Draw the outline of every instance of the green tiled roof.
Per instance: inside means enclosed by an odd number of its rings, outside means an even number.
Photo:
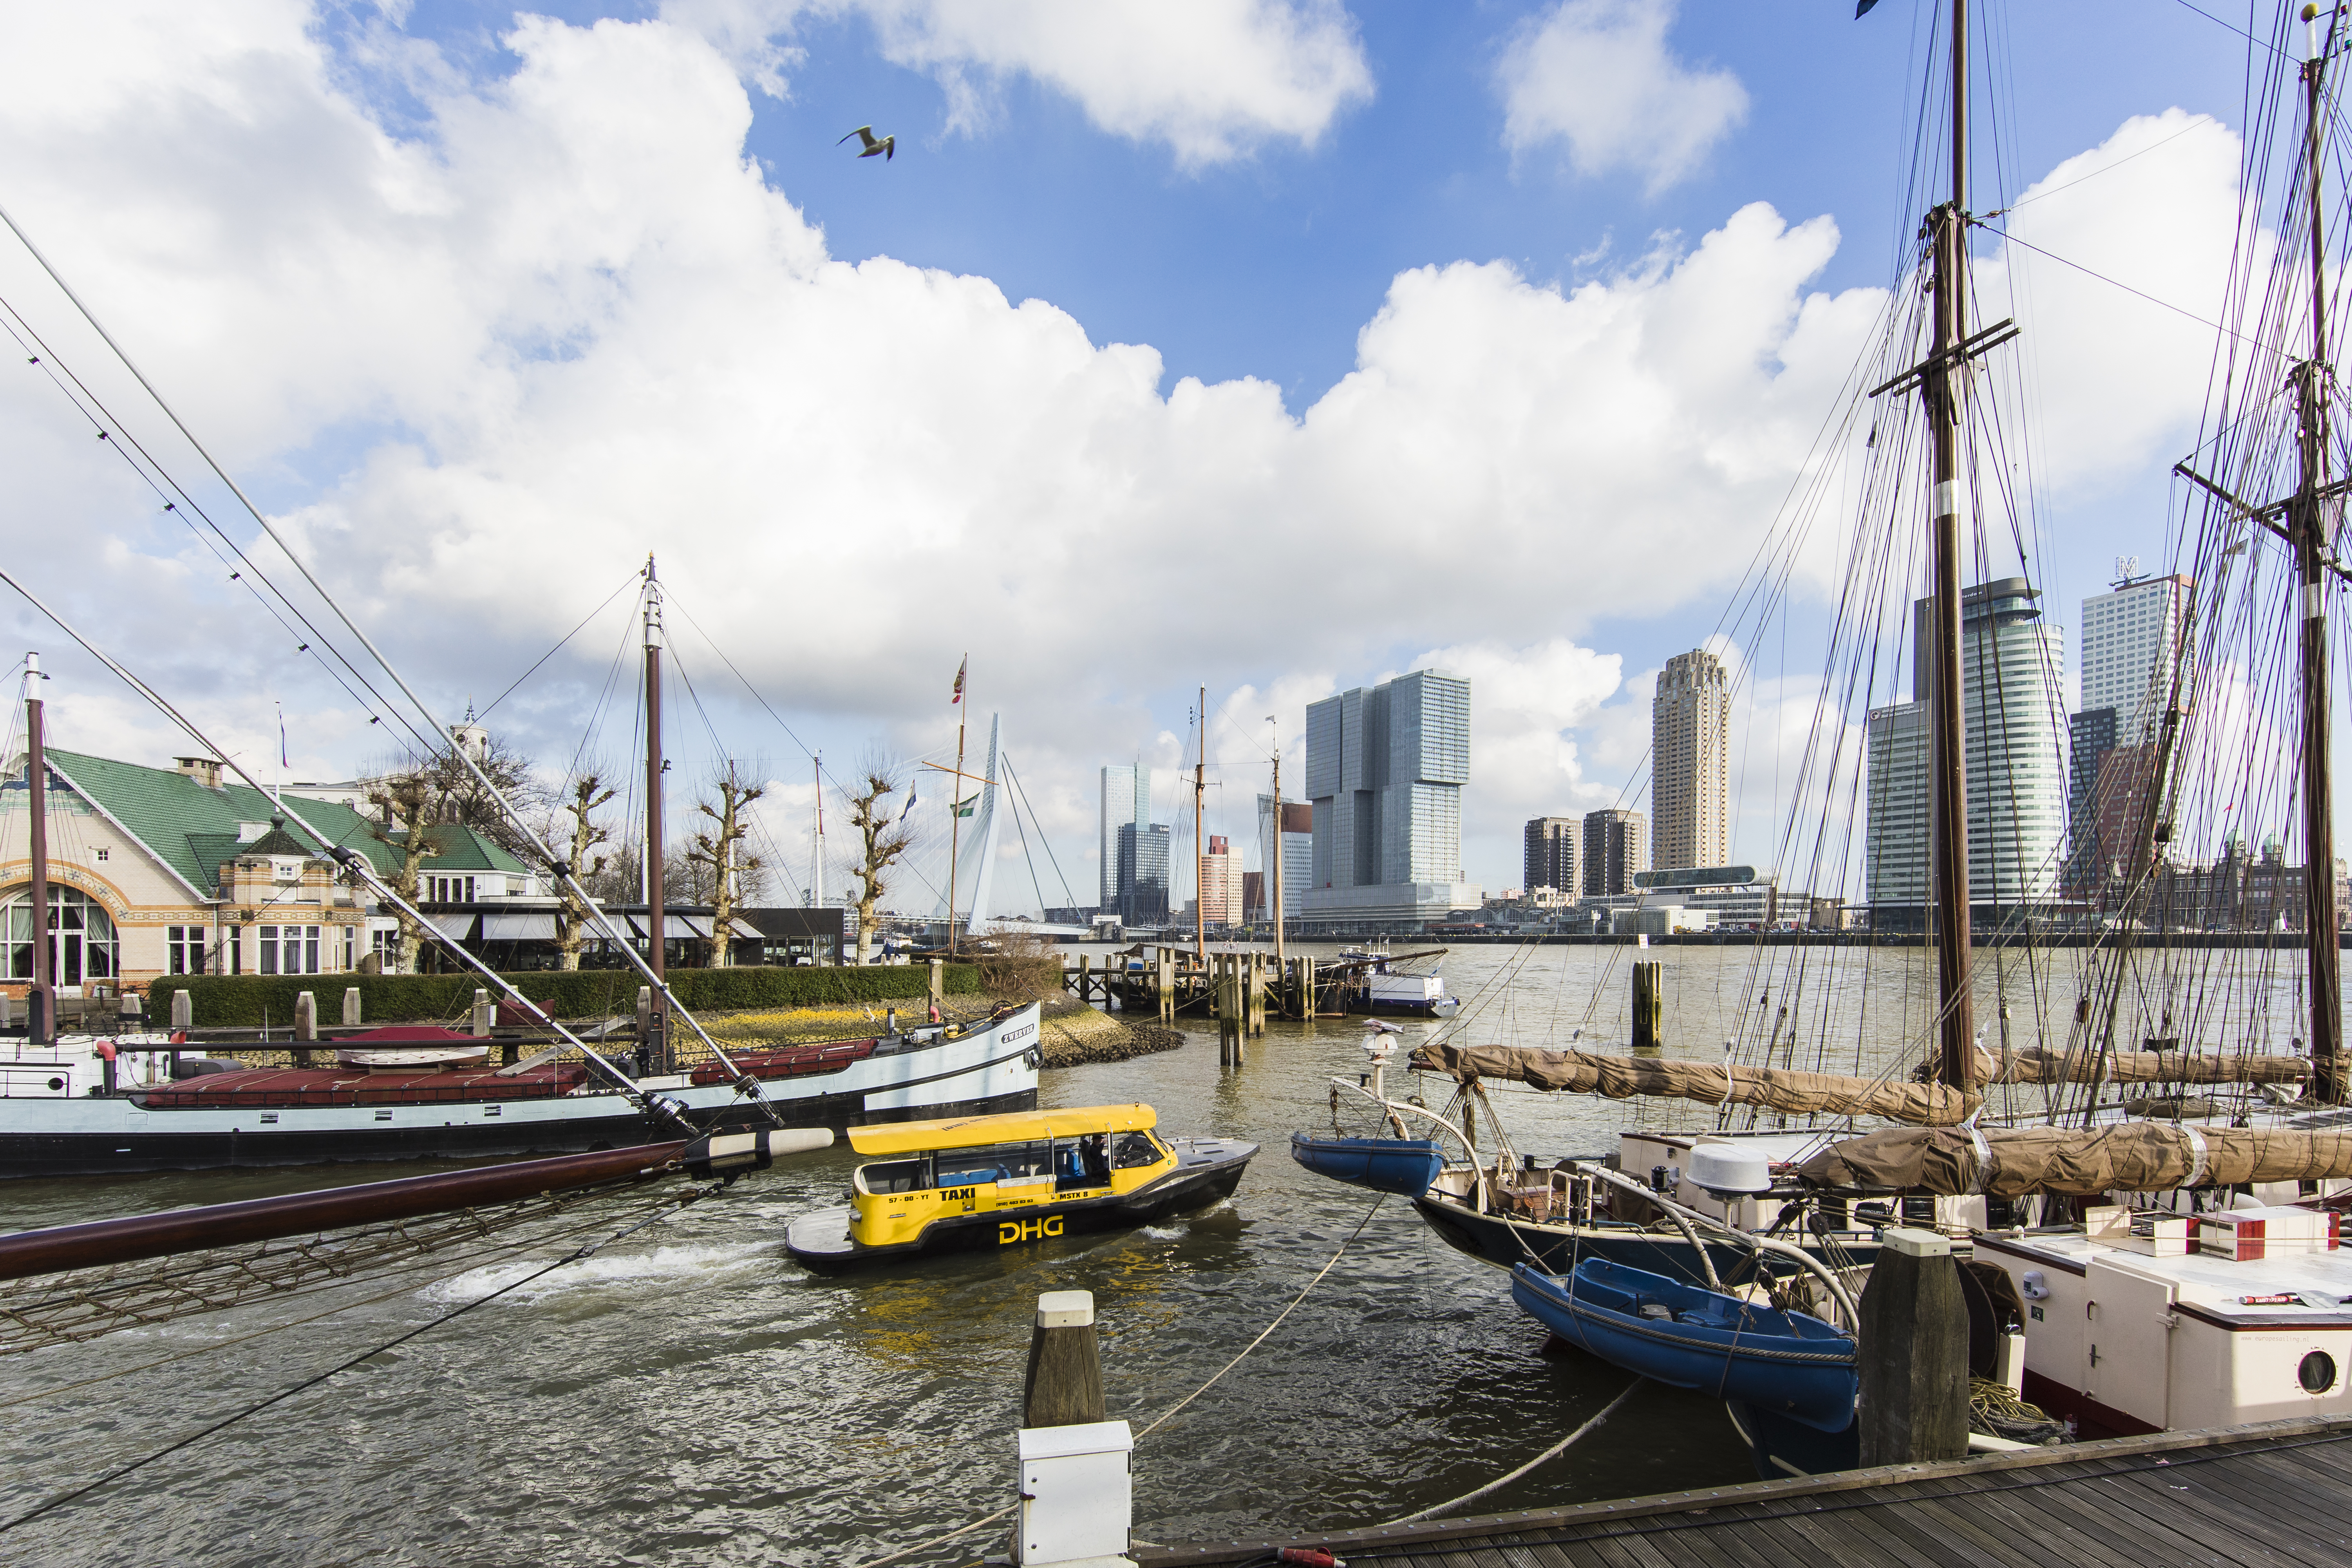
[[[179,875],[202,890],[215,892],[219,865],[257,847],[239,841],[240,824],[268,822],[279,810],[265,793],[236,784],[215,790],[179,772],[50,749],[46,754],[51,768]],[[401,852],[374,837],[370,818],[343,805],[289,795],[291,811],[334,841],[362,852],[386,877],[396,871]],[[522,872],[525,868],[499,847],[462,826],[428,829],[443,852],[425,862],[434,870]],[[290,826],[285,831],[307,846],[308,836]]]

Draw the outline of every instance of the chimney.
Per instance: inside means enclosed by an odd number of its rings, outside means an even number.
[[[223,787],[221,777],[222,763],[216,759],[201,756],[181,756],[174,759],[176,770],[208,788],[216,790]]]

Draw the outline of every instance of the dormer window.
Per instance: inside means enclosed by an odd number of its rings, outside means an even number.
[[[278,882],[289,883],[300,882],[304,864],[299,858],[274,858],[272,861],[274,879]]]
[[[96,859],[102,863],[109,860],[109,848],[101,847],[96,849]]]

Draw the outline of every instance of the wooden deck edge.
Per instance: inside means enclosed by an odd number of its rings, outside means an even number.
[[[1528,1532],[1680,1512],[1693,1512],[1955,1477],[1979,1478],[1998,1473],[2242,1444],[2258,1444],[2333,1434],[2352,1435],[2352,1415],[2299,1418],[2080,1443],[1937,1463],[1901,1465],[1591,1503],[1558,1509],[1452,1518],[1399,1526],[1327,1531],[1306,1530],[1282,1537],[1131,1549],[1129,1555],[1141,1568],[1172,1568],[1178,1564],[1209,1564],[1247,1560],[1286,1546],[1322,1545],[1344,1557],[1349,1545],[1396,1545],[1478,1536]]]

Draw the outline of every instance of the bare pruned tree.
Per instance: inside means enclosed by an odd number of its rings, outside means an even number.
[[[712,936],[710,967],[731,966],[732,922],[737,910],[764,879],[765,864],[760,858],[742,853],[737,846],[749,836],[750,825],[743,818],[744,809],[765,795],[765,786],[747,784],[739,778],[736,766],[730,760],[724,772],[712,778],[709,790],[718,797],[715,806],[708,795],[697,802],[696,811],[711,821],[709,831],[695,835],[685,854],[688,864],[701,872],[710,887]]]
[[[892,869],[915,844],[914,827],[908,818],[916,794],[910,784],[901,786],[902,765],[877,745],[869,749],[862,762],[850,792],[851,825],[858,836],[858,862],[851,873],[857,920],[856,961],[859,965],[870,964],[877,907],[893,880]],[[898,801],[903,787],[906,797],[903,806]]]
[[[616,791],[604,784],[601,773],[592,770],[574,777],[562,801],[562,816],[568,819],[568,831],[553,837],[566,845],[566,858],[575,879],[583,886],[603,876],[609,858],[595,851],[613,837],[610,826],[594,819],[593,813],[615,798]],[[584,900],[560,879],[553,889],[558,902],[555,924],[560,969],[576,972],[593,914]]]

